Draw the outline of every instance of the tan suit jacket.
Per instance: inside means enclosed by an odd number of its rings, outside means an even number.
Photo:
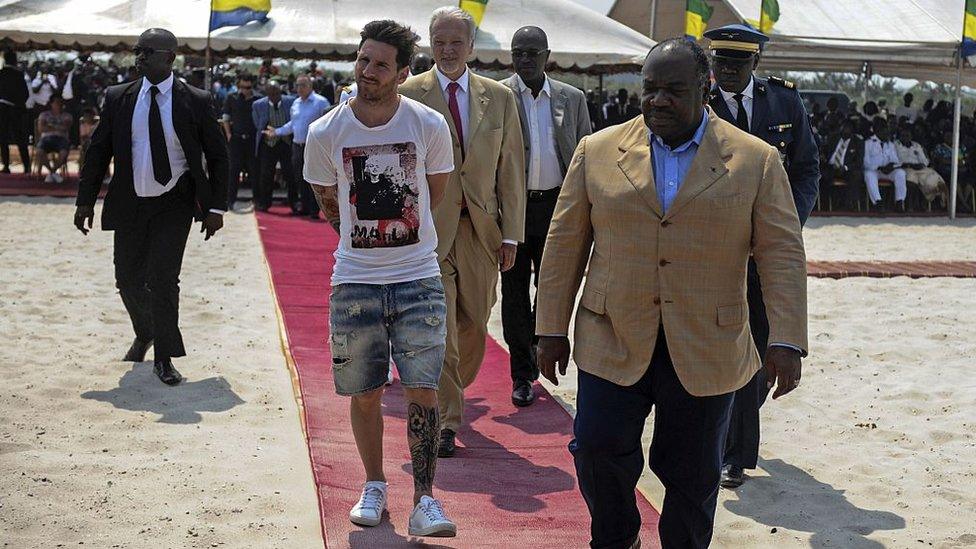
[[[806,266],[800,226],[786,174],[775,148],[719,119],[709,110],[709,121],[699,149],[670,209],[663,214],[655,187],[647,129],[641,117],[584,138],[577,149],[563,185],[546,242],[538,294],[537,334],[567,334],[580,281],[587,272],[575,326],[575,361],[582,370],[623,386],[635,384],[648,369],[662,320],[675,371],[684,388],[695,397],[722,394],[741,388],[762,365],[749,330],[745,272],[751,251],[757,263],[770,325],[770,341],[807,349]]]
[[[469,116],[466,154],[462,161],[461,148],[448,106],[435,73],[436,67],[427,72],[409,78],[398,90],[402,95],[419,101],[442,114],[448,122],[453,137],[455,170],[451,175],[444,197],[433,213],[438,239],[438,258],[443,260],[452,247],[456,236],[463,196],[467,203],[470,218],[479,239],[490,254],[494,255],[504,240],[523,241],[526,193],[522,134],[514,94],[504,85],[469,71]]]

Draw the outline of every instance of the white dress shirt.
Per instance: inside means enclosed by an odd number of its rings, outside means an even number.
[[[895,146],[899,160],[903,164],[920,164],[924,167],[928,167],[929,161],[922,146],[918,142],[912,141],[910,145],[906,146],[900,141],[896,141]]]
[[[464,139],[464,144],[467,145],[470,140],[469,131],[469,72],[466,67],[464,72],[456,81],[460,87],[455,93],[461,119],[462,132]],[[452,80],[445,75],[437,68],[435,72],[442,90],[445,101],[449,106],[450,103],[450,94],[447,89]],[[453,120],[448,118],[447,122],[453,126]]]
[[[754,78],[751,78],[748,85],[741,93],[743,95],[742,102],[746,112],[750,130],[752,129],[753,98],[754,82]],[[727,105],[732,116],[733,121],[737,118],[738,112],[738,103],[734,97],[735,93],[725,91],[719,87],[720,92]]]
[[[516,76],[520,97],[525,113],[530,138],[529,147],[527,190],[545,191],[561,186],[563,180],[557,156],[551,104],[551,86],[546,75],[543,86],[537,97],[533,97],[532,91],[519,76]]]
[[[146,78],[142,78],[142,83],[133,112],[131,125],[132,141],[133,181],[136,195],[140,197],[158,197],[175,187],[177,180],[189,169],[186,157],[174,128],[172,110],[174,77],[172,72],[168,78],[156,85],[159,91],[155,97],[158,104],[171,172],[171,179],[164,185],[157,182],[154,175],[149,130],[149,118],[151,95],[150,89],[152,85]]]

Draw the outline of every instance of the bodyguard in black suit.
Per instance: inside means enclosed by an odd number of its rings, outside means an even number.
[[[709,104],[718,116],[777,148],[789,178],[793,197],[801,225],[805,222],[815,204],[819,188],[819,153],[802,100],[791,82],[772,77],[765,79],[755,77],[753,72],[759,62],[762,46],[769,38],[745,25],[729,25],[705,32],[713,57],[713,72],[716,83],[711,90]],[[726,446],[721,485],[727,488],[738,487],[743,481],[743,469],[753,469],[757,465],[760,429],[759,410],[768,394],[766,371],[763,367],[749,383],[735,393]],[[764,350],[768,347],[769,326],[763,301],[760,281],[755,262],[750,259],[747,280],[750,326],[757,349]]]
[[[512,268],[502,273],[502,318],[504,338],[509,348],[513,386],[512,403],[521,407],[531,405],[535,398],[532,385],[539,375],[533,350],[535,343],[535,305],[529,294],[534,271],[536,287],[546,238],[555,206],[568,165],[581,138],[593,132],[584,93],[571,86],[548,77],[545,70],[549,54],[547,35],[539,27],[529,26],[515,31],[511,47],[515,75],[502,82],[513,91],[516,98],[525,148],[526,184],[527,192],[524,241],[518,245],[516,258]]]
[[[186,355],[178,323],[179,276],[187,238],[194,217],[201,222],[206,241],[223,226],[222,215],[226,208],[228,173],[228,152],[208,93],[175,79],[171,69],[177,46],[176,36],[164,29],[149,29],[141,35],[135,48],[136,68],[144,77],[107,89],[99,124],[93,135],[81,175],[74,224],[85,235],[93,225],[94,205],[110,161],[114,158],[114,174],[102,207],[102,230],[114,230],[115,281],[137,337],[123,360],[142,361],[150,344],[155,348],[154,372],[163,382],[174,386],[183,380],[170,359]]]
[[[26,108],[29,92],[24,74],[17,66],[17,57],[15,52],[7,49],[4,53],[4,66],[0,71],[0,156],[3,164],[2,173],[10,173],[9,144],[17,144],[25,173],[29,174],[31,165],[28,144],[28,112]]]

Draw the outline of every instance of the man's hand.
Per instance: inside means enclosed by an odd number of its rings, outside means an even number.
[[[799,386],[801,375],[801,362],[800,353],[794,349],[778,346],[769,346],[765,356],[765,367],[767,371],[767,389],[772,388],[775,380],[776,390],[771,398],[776,399],[790,392]]]
[[[262,131],[264,132],[262,132],[265,137],[270,138],[275,136],[275,130],[272,126],[268,126],[267,128]]]
[[[889,163],[879,168],[879,171],[886,174],[890,172],[894,169],[894,165],[891,163]]]
[[[200,233],[205,233],[205,241],[210,239],[215,233],[223,227],[223,215],[211,212],[206,217],[202,223],[201,229]]]
[[[94,210],[93,206],[78,206],[74,215],[74,226],[86,236],[93,226]]]
[[[564,336],[541,336],[537,345],[536,357],[537,365],[543,377],[558,386],[558,380],[556,374],[556,367],[558,363],[558,370],[560,375],[565,375],[570,357],[570,345],[568,337]]]
[[[499,266],[501,272],[505,272],[511,269],[515,262],[517,251],[517,245],[509,243],[503,243],[497,253]]]

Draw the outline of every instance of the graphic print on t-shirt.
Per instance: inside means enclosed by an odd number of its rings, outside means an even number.
[[[416,173],[417,159],[415,143],[410,142],[376,145],[343,148],[343,168],[350,185],[349,199],[352,206],[352,227],[351,242],[353,248],[379,248],[407,246],[418,243],[420,226],[419,191]]]

